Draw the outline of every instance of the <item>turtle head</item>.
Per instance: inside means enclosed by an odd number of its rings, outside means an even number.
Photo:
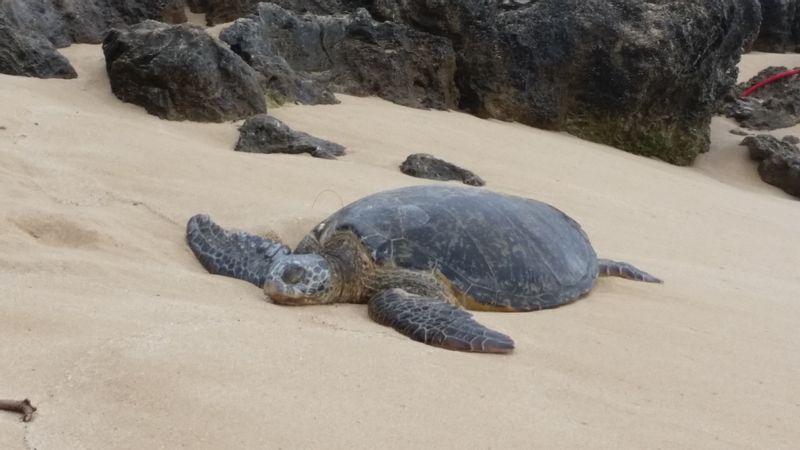
[[[264,291],[275,303],[287,305],[303,305],[329,303],[334,301],[332,291],[332,273],[330,265],[325,258],[316,254],[302,254],[298,255],[288,255],[275,261],[270,268],[264,284]]]

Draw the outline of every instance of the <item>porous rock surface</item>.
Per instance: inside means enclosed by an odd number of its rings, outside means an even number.
[[[150,113],[165,119],[218,122],[239,119],[267,111],[260,75],[229,49],[211,37],[200,27],[186,24],[170,25],[154,21],[146,21],[139,24],[110,31],[103,42],[103,50],[112,91],[121,100],[142,106]]]
[[[760,0],[763,17],[758,38],[754,44],[753,49],[766,52],[796,52],[800,50],[800,0]]]
[[[740,144],[748,147],[751,159],[759,162],[758,172],[763,181],[780,188],[793,196],[800,197],[800,148],[796,147],[797,138],[793,136],[787,136],[780,140],[771,135],[762,134],[755,136],[747,136]]]
[[[280,57],[303,79],[328,87],[333,91],[362,96],[375,95],[402,105],[421,108],[447,109],[457,106],[457,93],[454,82],[455,55],[448,39],[415,30],[407,26],[375,21],[364,8],[350,14],[327,16],[296,14],[269,2],[258,5],[257,15],[237,20],[232,26],[221,33],[221,38],[230,44],[232,48],[261,72],[267,80],[275,78],[279,80],[288,78],[281,62],[276,64],[264,63]],[[279,83],[284,86],[298,83],[291,81]]]
[[[223,30],[220,34],[220,39],[228,44],[230,48],[252,67],[262,75],[262,84],[271,103],[277,105],[286,103],[315,104],[334,104],[338,102],[326,83],[320,82],[294,70],[279,52],[269,37],[265,36],[265,27],[262,23],[260,15],[249,19],[237,20],[233,25]]]
[[[458,56],[456,80],[460,95],[460,106],[479,115],[517,121],[543,128],[565,130],[587,139],[678,164],[688,164],[709,146],[709,123],[719,100],[735,82],[740,53],[754,41],[760,24],[760,4],[755,0],[701,0],[621,1],[586,0],[490,1],[470,0],[447,2],[431,0],[375,0],[371,9],[376,17],[407,23],[419,29],[452,39]]]
[[[57,51],[53,44],[43,36],[20,28],[13,28],[0,22],[0,73],[4,74],[44,78],[77,78],[77,73],[67,59]]]
[[[0,73],[45,78],[73,78],[78,75],[67,60],[54,49],[69,46],[72,42],[97,44],[101,42],[106,32],[112,27],[138,23],[144,20],[153,19],[174,23],[186,21],[185,0],[17,0],[0,0]]]
[[[800,123],[800,75],[789,76],[775,81],[760,88],[747,97],[742,97],[742,93],[750,87],[772,76],[790,70],[786,67],[780,66],[771,66],[764,69],[749,80],[739,84],[730,91],[720,109],[721,113],[738,121],[741,126],[751,129],[762,130],[770,130],[789,127]]]
[[[239,129],[240,135],[235,151],[258,153],[281,153],[294,154],[307,153],[317,158],[333,159],[344,154],[345,149],[342,145],[315,137],[303,132],[293,130],[281,121],[266,114],[260,114],[247,119]]]
[[[203,6],[198,7],[195,12],[205,12],[208,24],[211,25],[233,21],[238,18],[257,13],[258,4],[264,0],[189,0],[190,7],[201,2]],[[372,5],[373,0],[270,0],[269,2],[298,13],[307,13],[323,15],[339,14],[352,12],[361,7],[367,8]]]
[[[187,20],[185,13],[185,0],[4,0],[0,4],[0,23],[5,23],[12,27],[43,36],[57,47],[64,47],[72,43],[84,43],[99,44],[108,30],[114,27],[135,24],[149,19],[172,23],[181,23]]]
[[[481,186],[485,185],[484,180],[471,171],[460,167],[429,154],[421,153],[410,154],[401,164],[400,168],[402,172],[408,175],[420,178],[445,181],[452,180],[458,180],[468,185],[477,186]]]

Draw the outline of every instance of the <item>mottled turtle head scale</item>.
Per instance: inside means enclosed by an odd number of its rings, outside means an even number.
[[[303,305],[333,303],[335,299],[332,287],[334,275],[330,265],[324,257],[316,254],[295,254],[285,256],[273,262],[266,277],[264,285],[264,291],[275,303],[287,305]]]

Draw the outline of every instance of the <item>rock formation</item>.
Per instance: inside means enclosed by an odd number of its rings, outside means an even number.
[[[797,140],[794,136],[787,136],[780,140],[770,135],[747,136],[741,144],[748,147],[751,159],[759,162],[758,172],[763,181],[780,188],[791,195],[800,197],[800,148],[796,146]]]
[[[206,15],[207,25],[211,26],[222,23],[230,22],[238,18],[246,16],[255,13],[258,5],[263,0],[206,0],[202,2],[203,4],[203,11]]]
[[[800,50],[800,0],[760,0],[763,17],[758,38],[753,47],[756,50],[767,52],[796,52]]]
[[[60,48],[68,46],[72,41],[72,37],[67,27],[64,16],[64,11],[58,8],[53,0],[6,0],[0,2],[0,23],[27,35],[45,38],[56,47]]]
[[[227,43],[231,49],[262,75],[262,84],[271,103],[277,105],[286,103],[315,104],[333,104],[338,103],[333,93],[327,88],[326,84],[308,77],[295,71],[280,54],[269,37],[265,36],[264,27],[259,18],[237,20],[233,25],[223,30],[220,34],[220,39]]]
[[[74,78],[78,75],[67,59],[57,51],[53,44],[43,36],[20,28],[13,28],[0,22],[0,73],[4,74],[44,78]]]
[[[185,24],[169,25],[154,21],[146,21],[136,25],[110,31],[103,42],[103,49],[112,90],[118,98],[144,107],[150,113],[166,119],[220,122],[239,119],[255,114],[266,112],[264,93],[261,84],[260,75],[229,49],[217,42],[200,27]]]
[[[720,109],[721,113],[738,121],[741,126],[752,129],[761,130],[769,130],[789,127],[800,123],[800,75],[791,76],[777,80],[760,88],[747,97],[741,97],[742,92],[753,85],[774,75],[787,71],[787,67],[771,66],[761,71],[749,80],[738,85],[730,91]]]
[[[417,153],[408,156],[400,166],[401,171],[408,175],[420,178],[445,181],[452,180],[458,180],[468,185],[477,186],[481,186],[485,185],[485,181],[471,171],[464,169],[446,161],[437,158],[429,154]]]
[[[587,139],[678,164],[688,164],[708,147],[710,121],[719,100],[735,82],[737,64],[742,49],[754,41],[760,21],[760,6],[756,0],[678,0],[654,1],[554,0],[495,2],[478,1],[442,2],[427,0],[375,0],[372,10],[377,17],[408,23],[419,29],[452,39],[458,56],[457,80],[461,107],[479,115],[517,121],[543,128],[564,130]]]
[[[306,133],[293,130],[276,118],[264,114],[260,114],[247,119],[239,129],[240,135],[235,151],[258,153],[282,153],[293,154],[308,153],[314,157],[332,159],[344,155],[345,147],[335,143],[314,137]]]
[[[258,15],[238,20],[232,26],[221,33],[221,38],[230,44],[232,48],[264,75],[267,80],[275,80],[279,86],[296,86],[288,97],[300,98],[296,74],[321,86],[328,86],[334,91],[363,96],[375,95],[405,106],[444,109],[457,107],[457,92],[454,85],[455,55],[448,40],[398,24],[375,22],[364,8],[348,15],[323,16],[295,14],[274,4],[262,3],[258,8]],[[287,72],[284,60],[292,70]]]
[[[14,28],[22,29],[30,33],[42,35],[57,47],[64,47],[73,42],[99,44],[110,28],[133,24],[149,19],[158,20],[170,23],[186,22],[185,7],[185,0],[132,0],[120,1],[98,0],[5,0],[0,3],[0,23],[5,23]]]

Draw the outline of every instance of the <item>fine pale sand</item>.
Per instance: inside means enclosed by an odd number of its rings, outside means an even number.
[[[0,412],[0,449],[291,448],[730,448],[790,449],[800,441],[800,298],[800,202],[761,182],[726,119],[714,120],[712,151],[691,168],[680,168],[561,134],[450,112],[413,110],[379,100],[341,96],[340,106],[284,107],[270,112],[293,127],[348,146],[348,155],[334,162],[301,156],[234,153],[237,123],[203,124],[163,121],[111,95],[99,46],[75,46],[62,50],[80,72],[77,80],[45,80],[0,76],[0,331],[0,398],[31,398],[41,411],[27,426],[16,415]],[[400,174],[397,165],[412,152],[429,152],[477,172],[493,190],[536,198],[554,204],[583,224],[600,255],[629,261],[667,281],[662,286],[602,278],[588,298],[555,310],[520,314],[477,313],[480,322],[513,336],[518,348],[509,356],[476,355],[442,350],[419,344],[370,321],[363,305],[284,307],[267,302],[259,289],[247,283],[206,273],[184,244],[184,224],[193,213],[208,212],[223,225],[257,232],[276,231],[292,245],[313,225],[344,204],[379,190],[427,182]],[[769,63],[800,65],[799,56],[751,55],[744,63],[747,76]]]

